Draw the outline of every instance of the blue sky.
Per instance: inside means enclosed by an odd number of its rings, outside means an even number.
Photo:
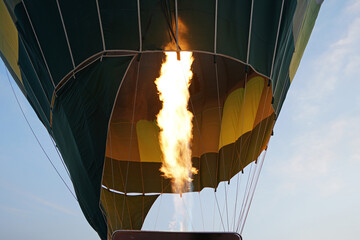
[[[326,0],[321,9],[312,35],[274,130],[275,134],[271,139],[269,149],[243,234],[244,239],[258,240],[263,239],[297,240],[304,239],[333,239],[356,240],[360,234],[360,190],[359,186],[360,178],[360,92],[360,0],[341,1],[337,0]],[[0,62],[0,163],[0,239],[48,239],[51,233],[53,239],[98,239],[97,235],[88,224],[76,202],[58,177],[33,137],[17,105],[5,74],[4,65]],[[70,186],[71,185],[47,133],[20,92],[16,89],[17,94],[28,118],[42,144]]]

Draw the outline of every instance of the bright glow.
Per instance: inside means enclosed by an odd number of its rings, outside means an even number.
[[[196,174],[197,170],[192,167],[191,154],[192,124],[193,114],[187,108],[190,95],[188,90],[192,76],[191,66],[193,61],[192,52],[180,52],[180,60],[177,60],[177,56],[176,52],[166,52],[166,61],[162,64],[160,76],[155,82],[159,93],[159,98],[163,103],[163,107],[157,116],[157,122],[160,129],[159,141],[163,156],[163,164],[160,170],[164,173],[164,177],[172,179],[172,190],[177,193],[181,193],[189,191],[192,179],[192,174]]]

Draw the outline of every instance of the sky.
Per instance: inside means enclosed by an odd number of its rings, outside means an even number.
[[[243,239],[258,240],[262,239],[293,240],[303,239],[356,240],[360,234],[360,173],[360,91],[360,0],[325,0],[321,9],[311,37],[274,129],[274,135],[270,141],[269,148],[243,233]],[[88,224],[76,202],[54,170],[34,138],[21,113],[10,87],[5,71],[4,64],[0,62],[0,235],[0,239],[48,239],[51,234],[51,239],[98,239],[97,234]],[[70,187],[71,183],[46,131],[11,78],[11,84],[15,87],[16,93],[27,117],[45,150]]]

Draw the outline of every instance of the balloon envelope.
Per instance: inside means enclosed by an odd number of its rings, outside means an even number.
[[[229,180],[257,158],[266,147],[274,124],[296,71],[315,22],[321,1],[278,0],[274,1],[260,0],[223,1],[159,0],[119,1],[77,0],[47,1],[35,0],[29,1],[5,0],[0,2],[0,53],[7,67],[42,122],[56,142],[70,174],[78,200],[86,218],[103,240],[117,229],[140,229],[150,208],[160,194],[171,192],[170,180],[163,177],[159,169],[161,165],[161,153],[158,141],[159,130],[154,120],[161,106],[154,81],[159,76],[160,66],[164,59],[163,51],[190,51],[194,52],[193,77],[190,89],[189,110],[194,114],[192,147],[192,163],[200,171],[194,178],[191,191],[199,191],[207,187],[216,189],[220,182]]]

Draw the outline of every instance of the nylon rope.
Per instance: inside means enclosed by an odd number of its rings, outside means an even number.
[[[179,1],[175,0],[175,16],[176,32],[176,38],[177,52],[179,52],[180,51],[179,42],[178,24],[178,2]]]
[[[252,25],[253,15],[253,11],[254,1],[252,0],[251,3],[251,10],[249,24],[248,44],[247,49],[247,53],[246,66],[248,69],[249,63],[249,58],[251,43]],[[235,226],[235,222],[237,207],[238,200],[239,186],[240,178],[240,174],[239,173],[237,178],[236,197],[235,203],[234,220],[234,224]],[[247,83],[248,79],[248,73],[246,70],[245,76],[244,93],[244,97],[243,106],[245,106],[246,96]],[[241,138],[240,143],[239,158],[241,157],[242,145],[242,139],[244,138]],[[245,117],[245,113],[242,115],[244,115],[242,123],[242,129]],[[239,159],[239,166],[241,163],[241,159]],[[245,197],[246,190],[245,188],[244,197]],[[247,149],[249,147],[248,145]],[[249,177],[248,180],[249,182]]]
[[[50,134],[49,132],[48,134],[50,139],[53,144],[58,156],[59,156],[60,159],[65,170],[66,170],[67,174],[72,181],[72,178],[68,169],[66,166],[66,165],[63,158],[62,159],[62,155],[61,155],[57,146],[57,145],[54,140]]]
[[[162,202],[163,194],[162,192],[160,195],[160,201],[156,217],[154,226],[154,230],[156,230],[157,223],[159,215]]]
[[[198,133],[199,133],[199,140],[202,151],[203,153],[205,150],[202,140],[201,132],[199,126],[199,124],[195,115],[194,116],[194,120],[196,124]],[[207,167],[208,172],[212,183],[215,189],[216,189],[216,182],[214,183],[213,177],[210,171],[209,166],[208,159],[206,154],[204,154],[204,156]],[[214,197],[216,201],[219,213],[220,217],[221,215],[221,213],[217,197],[215,191],[214,192]],[[193,110],[194,112],[195,110],[191,97],[190,96],[189,100],[191,107]],[[223,219],[221,217],[222,226],[223,226],[223,230],[225,231],[225,227],[223,223]],[[184,77],[184,81],[186,81],[185,75],[184,73],[184,69],[182,69],[183,77]]]
[[[261,116],[261,119],[263,119],[265,111],[266,101],[269,91],[270,90],[266,90],[266,92],[264,104]],[[256,146],[257,146],[260,134],[260,131],[259,131],[256,138],[255,145]],[[266,117],[268,118],[264,121],[266,122],[265,127],[269,126],[268,125],[268,122],[270,118],[271,117]],[[261,129],[262,123],[263,125],[264,120],[262,120],[259,125],[259,129]],[[251,159],[254,159],[255,157],[256,151],[254,151]],[[246,199],[245,205],[243,206],[246,206],[249,198],[249,194]],[[263,141],[265,136],[265,132],[264,134],[263,132],[261,144]],[[264,89],[271,86],[271,85],[266,86],[264,81]],[[250,188],[250,190],[253,183],[253,177],[251,183]],[[242,214],[240,219],[242,220],[243,215]],[[248,208],[250,207],[251,203],[251,201],[250,203]],[[256,187],[256,186],[257,185],[253,186]],[[252,197],[251,199],[250,201],[252,200]],[[267,130],[266,128],[265,131]],[[269,79],[268,81],[270,81]],[[251,137],[252,139],[252,136]],[[256,172],[256,169],[255,170]],[[248,210],[247,211],[248,213]]]
[[[49,137],[56,151],[67,174],[70,180],[71,179],[72,179],[68,169],[67,168],[61,155],[59,152],[58,148],[50,134],[50,130],[52,133],[52,129],[50,127],[50,129],[48,128],[44,125],[48,132]],[[40,109],[44,116],[46,115],[36,95],[35,94],[31,85],[29,85],[30,87],[30,89],[35,98],[36,101],[39,106]],[[44,123],[46,121],[49,125],[49,126],[51,125],[47,118],[45,117],[45,121],[44,119],[44,118],[39,116]],[[21,72],[25,75],[20,65],[19,67]]]
[[[215,62],[215,74],[216,78],[217,94],[218,107],[219,121],[220,136],[221,146],[223,143],[223,135],[221,130],[222,122],[222,116],[220,108],[221,108],[220,99],[219,85],[218,72],[218,68],[216,60]],[[225,197],[226,215],[228,231],[230,230],[229,227],[229,222],[228,203],[227,192],[228,184],[225,183],[224,190],[225,188]],[[222,150],[221,152],[223,164],[223,173],[225,178],[227,177],[225,171],[225,158],[224,153]],[[220,151],[219,152],[220,154]],[[230,182],[230,179],[229,180]]]
[[[125,78],[136,57],[137,56],[133,56],[127,68],[120,84],[117,90],[117,95],[116,93],[115,101],[112,108],[111,115],[109,119],[108,128],[110,140],[109,142],[110,144],[110,148],[111,168],[112,180],[113,186],[115,182],[114,179],[114,173],[113,160],[112,145],[111,138],[112,140],[111,133],[111,122],[113,113],[115,108],[116,102],[117,99],[122,85],[125,80]],[[122,184],[124,189],[125,189],[124,178],[121,169],[121,165],[119,168],[119,172]],[[115,198],[114,200],[114,204],[119,221],[120,219],[121,224],[122,227],[123,225],[123,223],[122,218],[120,218],[120,214],[118,210],[117,209],[115,202]],[[116,222],[117,224],[117,220],[116,218]],[[124,198],[125,200],[125,195]]]
[[[56,1],[58,9],[62,24],[64,32],[65,37],[67,42],[68,49],[70,54],[73,67],[75,70],[75,64],[71,48],[68,37],[67,32],[63,18],[61,10],[59,3],[59,1],[57,0]],[[75,79],[75,75],[74,73],[74,77]]]
[[[249,190],[249,194],[251,194],[250,201],[248,205],[247,204],[247,203],[249,199],[249,195],[247,195],[245,204],[244,205],[244,211],[246,207],[246,212],[245,219],[243,220],[243,216],[244,212],[242,211],[238,225],[243,221],[243,222],[241,229],[241,234],[244,227],[245,223],[251,204],[255,190],[259,176],[256,177],[255,184],[252,191],[251,188],[253,185],[254,177],[256,173],[256,169],[255,169],[251,182],[251,184]],[[284,0],[282,2],[282,4],[279,19],[277,30],[277,34],[275,44],[272,62],[271,72],[270,76],[272,76],[273,68],[275,57],[277,45],[279,34],[283,12]],[[260,132],[257,135],[255,146],[257,145],[258,139]],[[265,135],[266,134],[263,134],[261,143],[262,142],[263,142]],[[264,114],[265,108],[263,110],[261,119],[262,119]],[[266,126],[267,126],[269,118],[267,118],[265,127]],[[265,101],[266,101],[268,93],[268,90],[266,93]],[[254,158],[256,153],[254,150],[253,158]],[[261,122],[259,127],[261,126],[263,122]],[[266,102],[264,102],[264,107],[266,103]],[[259,172],[262,169],[260,168]],[[262,162],[261,165],[262,167]]]
[[[252,163],[250,167],[250,168],[247,180],[246,186],[244,190],[243,198],[239,214],[239,219],[237,225],[236,223],[237,227],[239,224],[240,218],[242,214],[245,202],[245,200],[249,190],[250,182],[251,175],[254,164]]]
[[[260,174],[263,164],[266,154],[266,150],[265,148],[265,152],[263,155],[262,161],[259,163],[260,165],[259,169],[256,173],[256,169],[254,172],[249,191],[250,195],[250,200],[248,206],[246,207],[246,211],[244,219],[243,220],[243,215],[244,211],[240,216],[240,219],[238,225],[237,232],[242,221],[242,223],[240,233],[241,235],[247,218],[250,207],[252,202],[256,187]],[[284,1],[282,1],[282,5],[279,20],[277,34],[274,51],[272,63],[271,73],[270,76],[272,76],[274,62],[276,50],[278,39],[281,22],[283,10]],[[252,187],[253,185],[253,181],[255,175],[255,180],[254,187]],[[247,205],[248,197],[247,197],[245,205]],[[269,118],[265,121],[268,122]],[[265,135],[263,135],[264,139]],[[256,139],[256,143],[257,145],[257,141]]]
[[[104,36],[102,22],[100,10],[98,0],[96,0],[97,14],[98,12],[99,25],[102,39],[103,52],[104,50],[105,52],[106,48]]]
[[[139,77],[140,67],[141,58],[139,58],[138,57],[137,70],[136,80],[135,87],[135,94],[133,104],[133,108],[131,125],[130,138],[129,149],[128,154],[128,158],[126,174],[125,181],[125,198],[127,195],[127,185],[129,169],[130,161],[131,157],[131,153],[132,141],[134,125],[135,113],[135,108],[137,99],[138,81]],[[123,203],[123,209],[122,216],[123,218],[124,210],[124,205]],[[131,219],[130,215],[129,214],[129,219]],[[127,205],[129,211],[129,207],[127,203]],[[131,228],[132,230],[132,225]],[[137,56],[139,57],[139,55]]]
[[[141,53],[142,49],[142,34],[141,21],[141,17],[140,13],[141,15],[140,6],[140,2],[141,1],[137,0],[137,7],[138,23],[139,39],[139,50]]]
[[[272,79],[273,70],[274,66],[274,64],[276,53],[278,42],[279,35],[281,23],[282,21],[282,17],[284,4],[284,0],[282,0],[281,12],[280,13],[278,25],[276,38],[274,50],[273,55],[271,68],[270,79]]]
[[[236,195],[234,211],[233,230],[235,227],[235,222],[237,207],[238,198],[240,179],[241,181],[240,177],[243,175],[239,173],[238,172],[237,180]],[[246,103],[246,93],[248,76],[248,72],[246,71],[245,75],[244,84],[244,97],[241,111],[243,111],[244,107]],[[243,138],[240,138],[240,147],[238,156],[239,160],[239,170],[241,167],[241,159],[242,144]],[[243,129],[245,118],[245,111],[242,115],[241,125],[241,129]],[[235,132],[237,132],[238,124],[236,124]],[[233,154],[234,156],[235,147],[234,147],[232,156]],[[230,171],[232,171],[231,169]],[[243,172],[243,169],[242,170]]]
[[[215,63],[215,70],[217,89],[218,111],[219,113],[219,124],[221,144],[222,146],[223,142],[223,138],[221,128],[221,124],[222,120],[220,108],[220,96],[219,89],[218,72],[218,68],[216,60]],[[217,51],[217,32],[218,12],[218,0],[216,0],[215,3],[215,10],[214,29],[214,52],[216,55]],[[226,215],[228,231],[230,230],[229,227],[229,222],[228,203],[227,190],[228,186],[225,183],[225,193],[226,211]],[[223,166],[223,171],[224,177],[226,177],[225,170],[225,160],[223,150],[222,152],[222,156],[224,167]],[[214,59],[216,59],[216,56],[214,56]]]
[[[255,184],[252,192],[251,197],[248,208],[247,209],[244,221],[241,228],[240,234],[242,234],[244,227],[248,214],[250,208],[254,195],[255,191],[259,178],[260,174],[263,164],[265,157],[266,157],[267,149],[265,149],[262,160],[261,161],[259,164],[260,164],[258,172],[256,176]]]
[[[48,160],[57,174],[60,178],[68,190],[76,201],[78,201],[77,197],[75,195],[71,190],[67,183],[66,183],[64,179],[61,175],[48,155],[42,145],[35,133],[22,108],[19,101],[14,89],[11,83],[11,81],[7,70],[5,66],[5,70],[8,81],[14,96],[24,118],[31,131],[37,142],[40,147]]]

